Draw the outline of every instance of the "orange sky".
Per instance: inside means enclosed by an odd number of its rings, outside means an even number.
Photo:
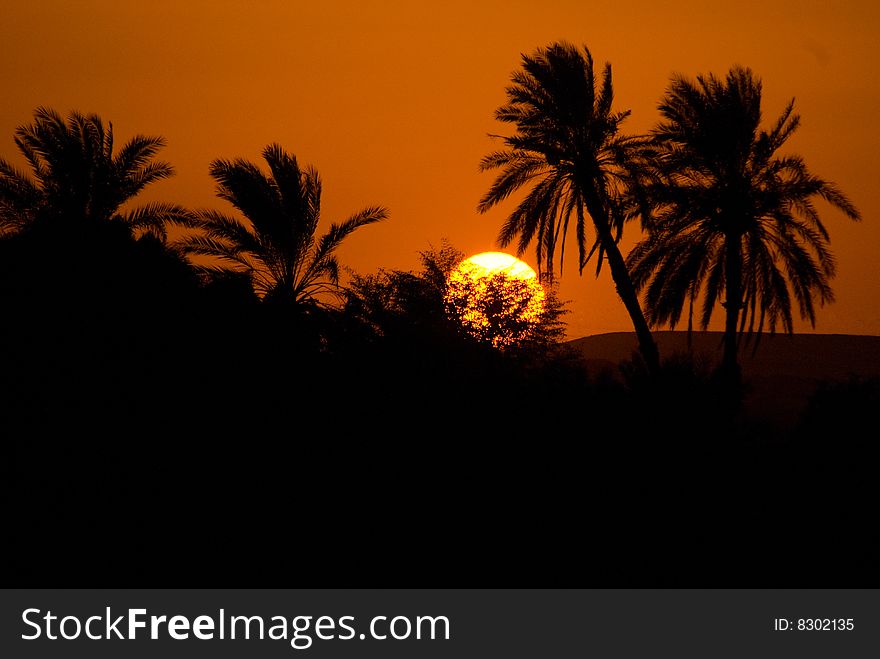
[[[177,167],[177,177],[154,186],[143,198],[219,207],[207,169],[212,158],[243,156],[257,161],[263,145],[276,140],[323,175],[325,223],[372,203],[387,205],[392,219],[354,235],[340,253],[344,262],[363,274],[382,267],[416,268],[418,251],[446,237],[467,254],[493,249],[498,228],[510,205],[479,217],[474,208],[493,177],[476,171],[480,158],[494,146],[486,133],[506,130],[491,119],[520,54],[559,39],[588,44],[598,62],[612,62],[618,108],[634,110],[624,127],[632,131],[647,130],[657,118],[656,105],[671,73],[725,72],[735,62],[752,67],[765,81],[765,116],[774,117],[794,95],[804,123],[790,143],[818,174],[841,185],[866,217],[859,226],[831,213],[827,217],[840,270],[834,284],[838,302],[820,311],[816,331],[880,334],[880,191],[876,185],[880,94],[877,78],[880,8],[871,0],[814,0],[625,2],[575,0],[414,2],[383,1],[153,0],[139,3],[115,0],[4,0],[0,32],[0,87],[0,155],[14,159],[13,129],[29,121],[36,105],[95,113],[112,122],[120,142],[135,133],[161,134],[169,141],[162,155]],[[607,277],[578,276],[572,260],[563,280],[562,297],[571,300],[570,336],[632,329]]]

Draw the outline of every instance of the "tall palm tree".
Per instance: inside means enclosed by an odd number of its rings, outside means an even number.
[[[295,156],[286,152],[277,144],[269,144],[262,152],[270,171],[268,176],[256,165],[244,159],[212,161],[210,173],[217,183],[217,194],[240,211],[244,220],[212,210],[199,211],[195,225],[200,231],[181,239],[178,244],[190,254],[212,257],[217,261],[206,267],[209,272],[220,274],[232,271],[248,275],[256,292],[263,298],[287,300],[296,303],[315,302],[319,293],[336,291],[339,267],[335,252],[345,238],[360,227],[380,221],[387,217],[386,209],[374,205],[356,213],[343,222],[332,224],[327,232],[317,240],[315,235],[320,217],[321,181],[316,170],[310,167],[302,171]]]
[[[595,77],[591,52],[566,43],[555,43],[522,58],[522,68],[512,75],[512,84],[506,88],[508,100],[495,114],[497,120],[516,126],[516,134],[503,138],[507,148],[491,153],[482,159],[481,170],[502,170],[477,207],[484,213],[524,187],[529,190],[503,225],[498,240],[504,247],[518,237],[517,250],[521,255],[534,239],[539,269],[553,273],[555,250],[560,247],[560,274],[570,220],[574,219],[581,272],[594,254],[597,258],[597,277],[606,258],[619,295],[632,320],[643,359],[653,372],[659,368],[658,352],[618,244],[626,221],[639,214],[631,192],[643,169],[641,157],[645,139],[620,134],[620,125],[630,112],[612,112],[613,92],[611,65],[605,64],[600,83]],[[593,226],[594,239],[588,241],[587,219]]]
[[[674,77],[659,107],[663,118],[654,131],[661,182],[646,189],[655,207],[650,236],[632,250],[628,261],[637,286],[643,287],[647,312],[652,323],[676,325],[687,303],[689,329],[693,324],[694,303],[702,296],[701,327],[705,329],[719,300],[726,311],[722,371],[739,382],[738,334],[781,327],[792,333],[792,302],[796,303],[801,316],[815,325],[815,307],[834,300],[829,281],[835,273],[835,262],[829,250],[829,236],[815,203],[820,198],[854,220],[860,219],[859,211],[835,185],[812,174],[800,156],[777,154],[797,128],[800,120],[791,101],[769,130],[760,128],[762,83],[748,68],[733,67],[724,79],[710,75],[691,80],[681,76]]]
[[[170,164],[152,159],[164,144],[162,137],[134,136],[115,155],[112,123],[105,126],[99,115],[71,112],[65,121],[54,109],[37,108],[33,123],[21,126],[15,132],[15,143],[33,172],[31,176],[0,157],[0,235],[14,233],[36,222],[60,221],[75,229],[77,222],[93,223],[113,220],[124,223],[134,235],[151,234],[164,240],[168,223],[187,224],[192,215],[179,205],[154,203],[123,212],[120,208],[151,183],[170,177],[174,172]]]

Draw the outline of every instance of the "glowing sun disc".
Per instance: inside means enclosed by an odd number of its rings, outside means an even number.
[[[481,341],[490,343],[497,348],[505,348],[522,343],[530,337],[541,320],[544,309],[545,294],[536,272],[527,264],[512,255],[500,252],[484,252],[463,260],[448,276],[445,303],[448,314],[460,323],[465,331]]]
[[[463,263],[469,263],[485,270],[487,274],[503,273],[515,279],[536,279],[538,274],[526,263],[512,255],[501,252],[483,252],[470,257],[464,260]]]

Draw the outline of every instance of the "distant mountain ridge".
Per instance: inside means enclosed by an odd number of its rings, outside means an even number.
[[[746,403],[749,411],[759,417],[789,426],[802,411],[819,382],[844,380],[854,377],[880,377],[880,336],[833,334],[777,334],[772,336],[764,334],[753,355],[754,342],[741,348],[741,362],[744,378],[751,390]],[[614,368],[622,361],[629,359],[637,349],[636,334],[629,332],[617,332],[587,336],[569,341],[569,345],[582,354],[591,370],[599,371]],[[662,331],[653,333],[663,358],[690,353],[705,359],[708,365],[715,365],[720,361],[722,332],[693,332],[690,348],[687,332]]]

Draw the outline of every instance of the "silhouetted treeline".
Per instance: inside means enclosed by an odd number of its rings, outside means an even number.
[[[877,444],[864,435],[879,392],[873,380],[829,387],[817,393],[800,426],[785,434],[743,416],[720,377],[681,358],[646,367],[640,357],[604,373],[591,371],[560,342],[564,305],[554,300],[529,340],[501,350],[470,335],[446,311],[445,280],[457,257],[450,248],[425,252],[421,269],[356,276],[341,289],[334,248],[355,229],[385,218],[384,208],[370,206],[316,238],[321,179],[278,146],[263,151],[271,176],[244,160],[214,162],[219,194],[246,219],[164,205],[123,212],[120,205],[170,166],[151,161],[161,140],[139,137],[117,154],[98,117],[72,114],[67,121],[46,110],[17,135],[36,178],[13,171],[3,160],[0,213],[0,417],[3,423],[7,582],[29,585],[318,585],[426,582],[430,585],[863,586],[876,584],[874,504]],[[194,264],[185,255],[212,254],[227,267]],[[182,241],[167,238],[173,225],[187,233]],[[320,302],[327,291],[339,296],[334,305]]]
[[[398,273],[355,287],[341,310],[267,304],[234,278],[205,285],[157,242],[106,226],[89,234],[28,232],[2,241],[3,415],[12,468],[11,531],[13,583],[293,583],[366,583],[374,574],[394,583],[412,581],[411,565],[430,565],[431,583],[660,585],[863,585],[876,582],[871,552],[877,532],[867,520],[877,490],[872,475],[876,447],[858,427],[877,400],[876,382],[818,394],[801,429],[785,437],[728,417],[713,378],[685,361],[668,363],[658,380],[635,361],[619,375],[588,374],[576,357],[550,345],[533,353],[507,354],[468,339],[449,323],[429,271]],[[364,309],[367,292],[386,302]]]

